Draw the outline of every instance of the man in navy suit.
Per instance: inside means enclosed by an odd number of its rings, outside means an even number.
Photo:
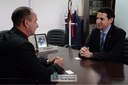
[[[112,9],[105,7],[106,8],[101,8],[98,12],[96,20],[97,28],[93,29],[87,42],[85,47],[82,47],[80,50],[80,56],[82,57],[96,59],[100,60],[113,59],[119,59],[123,58],[123,44],[126,33],[124,30],[119,28],[114,25],[113,24],[113,20],[114,22],[115,15]],[[104,34],[104,37],[101,35]]]
[[[36,54],[34,48],[34,46],[28,41],[28,37],[35,34],[35,31],[38,26],[37,21],[37,16],[35,12],[30,8],[29,7],[21,6],[23,7],[19,7],[13,11],[11,19],[12,18],[13,25],[12,29],[0,35],[1,38],[0,43],[0,79],[0,83],[15,83],[20,84],[27,83],[41,83],[45,84],[47,83],[51,83],[50,78],[51,74],[55,73],[62,74],[64,71],[63,67],[64,63],[64,59],[59,57],[49,60],[48,60],[44,58],[43,57],[39,59]],[[4,82],[4,78],[7,81],[5,82]],[[31,81],[29,82],[29,79],[31,79]],[[3,82],[2,80],[3,78]],[[27,78],[28,80],[26,80]]]

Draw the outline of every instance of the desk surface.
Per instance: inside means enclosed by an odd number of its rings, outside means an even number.
[[[56,56],[58,56],[63,57],[65,62],[64,69],[66,70],[70,70],[74,72],[77,76],[77,82],[60,82],[56,84],[58,85],[67,84],[65,85],[71,84],[69,85],[74,84],[72,85],[80,84],[91,85],[89,84],[97,85],[101,84],[114,85],[124,85],[128,84],[128,66],[122,63],[111,61],[93,61],[88,59],[76,60],[75,57],[78,57],[78,52],[80,51],[74,50],[70,50],[67,48],[63,48],[59,47],[58,51],[49,53],[48,55],[46,54],[44,55],[49,57],[47,58],[52,58]]]

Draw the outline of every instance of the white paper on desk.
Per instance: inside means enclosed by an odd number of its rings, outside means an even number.
[[[70,70],[69,70],[64,71],[68,74],[74,74],[74,72]]]
[[[78,57],[75,57],[76,60],[82,60]]]

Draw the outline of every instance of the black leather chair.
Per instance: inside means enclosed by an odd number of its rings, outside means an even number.
[[[53,45],[62,46],[62,47],[66,44],[65,37],[65,30],[61,29],[51,29],[53,30],[49,30],[47,34],[48,45],[49,44]]]
[[[128,66],[128,37],[125,37],[124,44],[124,59],[123,63],[127,64]]]
[[[1,31],[0,32],[0,42],[5,39],[5,33],[9,31],[10,30],[3,30]]]
[[[126,37],[124,41],[124,57],[127,58],[128,58],[128,37]]]

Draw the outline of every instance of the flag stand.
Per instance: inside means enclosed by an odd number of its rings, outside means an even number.
[[[70,22],[65,24],[69,24],[69,37],[68,35],[69,40],[68,45],[65,46],[68,47],[70,50],[72,46],[71,42],[72,44],[71,32],[71,26],[74,25],[75,25],[75,23],[71,23],[71,20],[68,21]]]

